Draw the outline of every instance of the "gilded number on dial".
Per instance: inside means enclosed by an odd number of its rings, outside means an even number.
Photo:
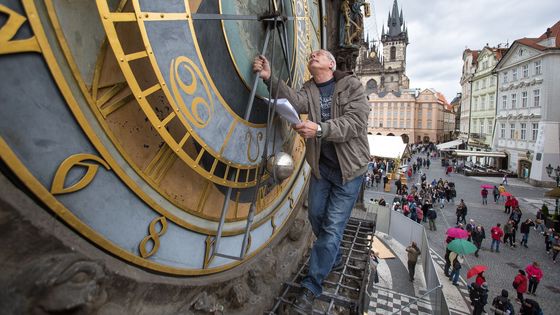
[[[160,237],[166,233],[167,227],[167,223],[166,218],[162,216],[154,219],[151,222],[148,229],[149,233],[140,243],[139,248],[140,254],[142,258],[147,258],[151,256],[156,253],[159,248],[160,244]],[[149,251],[146,248],[148,241],[152,241],[153,245]],[[156,226],[159,221],[160,227],[159,231],[156,231]]]

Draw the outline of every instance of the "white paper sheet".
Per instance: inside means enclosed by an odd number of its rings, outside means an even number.
[[[297,124],[301,123],[301,121],[298,114],[295,109],[288,100],[284,98],[279,98],[281,99],[277,99],[276,111],[282,118],[286,119],[289,123],[293,124]],[[273,104],[275,99],[271,99],[271,104]],[[268,102],[267,98],[264,99]]]

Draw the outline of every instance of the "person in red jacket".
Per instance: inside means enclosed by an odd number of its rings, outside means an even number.
[[[528,281],[524,270],[520,269],[517,271],[519,272],[516,276],[513,282],[513,286],[516,290],[517,294],[517,298],[516,300],[519,304],[523,304],[524,299],[523,294],[527,291],[527,287]]]
[[[513,204],[512,197],[509,196],[508,195],[504,205],[505,207],[504,213],[508,213],[508,215],[511,211],[512,206]]]
[[[533,263],[528,265],[525,269],[526,272],[529,280],[528,294],[536,295],[535,294],[535,292],[538,285],[540,281],[543,276],[543,273],[539,266],[538,262],[534,261]]]
[[[497,225],[493,227],[492,227],[491,231],[492,241],[491,246],[491,250],[493,253],[495,245],[496,251],[497,252],[499,252],[499,245],[504,234],[503,230],[500,228],[501,224],[499,223],[497,223]]]
[[[483,271],[479,273],[476,278],[475,283],[480,286],[482,286],[482,284],[486,282],[486,280],[484,276],[484,271]]]
[[[511,197],[512,207],[512,209],[514,209],[518,207],[519,207],[519,202],[515,197]]]

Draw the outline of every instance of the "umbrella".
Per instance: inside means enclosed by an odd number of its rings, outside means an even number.
[[[488,189],[493,189],[494,186],[489,184],[484,184],[479,187],[483,188]]]
[[[468,270],[467,275],[467,279],[468,279],[488,269],[488,267],[481,265],[475,265],[475,266]]]
[[[474,253],[477,249],[477,247],[472,243],[466,240],[462,239],[456,239],[452,241],[451,241],[448,246],[447,248],[452,251],[458,254],[462,255]]]
[[[506,196],[512,196],[512,194],[508,192],[501,192],[500,195],[508,197]]]
[[[560,198],[560,187],[557,187],[545,193],[545,196],[548,197],[556,198]]]
[[[446,233],[447,235],[451,237],[460,239],[467,238],[468,236],[468,232],[462,229],[452,227],[454,228],[449,228]]]

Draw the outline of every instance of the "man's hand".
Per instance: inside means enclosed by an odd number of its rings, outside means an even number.
[[[253,64],[253,71],[255,72],[259,72],[259,76],[264,80],[268,80],[269,79],[271,74],[270,65],[267,59],[262,55],[258,55],[260,56],[255,57]]]
[[[293,129],[302,137],[306,139],[316,137],[317,130],[318,128],[318,124],[308,120],[295,125],[293,125]]]

